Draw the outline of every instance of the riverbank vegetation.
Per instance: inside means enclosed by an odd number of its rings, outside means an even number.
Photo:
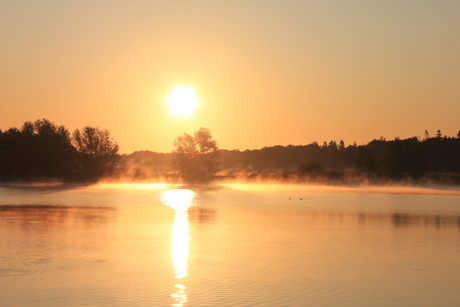
[[[111,137],[108,130],[87,126],[80,130],[75,130],[72,135],[65,126],[56,124],[48,119],[39,119],[34,122],[26,121],[21,128],[11,128],[5,131],[0,131],[0,182],[12,182],[16,181],[29,182],[93,182],[103,177],[112,175],[116,164],[120,157],[117,144]]]

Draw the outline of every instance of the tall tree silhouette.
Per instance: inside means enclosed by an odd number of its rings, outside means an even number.
[[[119,147],[110,135],[109,130],[88,126],[87,126],[80,130],[76,129],[73,133],[72,137],[72,141],[79,154],[80,161],[82,165],[82,171],[81,173],[82,179],[95,180],[112,172],[116,163],[120,157],[118,153]]]
[[[76,152],[71,143],[70,133],[65,126],[56,124],[47,119],[36,120],[34,123],[26,122],[22,128],[22,132],[26,137],[31,137],[33,141],[28,143],[31,147],[28,152],[32,158],[37,173],[50,177],[55,176],[61,178],[68,177],[76,171],[76,161],[75,163]]]
[[[209,129],[205,128],[201,128],[192,136],[189,134],[185,133],[174,140],[173,165],[185,183],[189,184],[204,183],[208,183],[214,178],[218,165],[218,147],[216,141],[212,139]]]

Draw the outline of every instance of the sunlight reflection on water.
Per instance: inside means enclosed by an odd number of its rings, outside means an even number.
[[[187,261],[189,253],[189,244],[190,240],[189,231],[188,208],[194,205],[195,193],[190,190],[183,189],[179,190],[168,190],[163,192],[163,200],[165,204],[175,210],[175,216],[172,231],[172,257],[177,280],[181,280],[187,276]],[[176,291],[172,295],[175,301],[172,306],[183,306],[187,301],[187,295],[185,292],[186,287],[182,283],[175,284]]]

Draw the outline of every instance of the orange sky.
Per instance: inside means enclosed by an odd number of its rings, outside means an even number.
[[[0,129],[19,127],[27,120],[47,118],[72,130],[91,125],[108,129],[119,144],[121,153],[130,153],[136,150],[171,151],[173,139],[183,132],[191,133],[201,127],[208,127],[221,148],[245,150],[275,145],[302,144],[344,139],[346,145],[355,142],[362,144],[384,135],[387,139],[422,136],[426,128],[433,136],[438,129],[452,137],[460,130],[460,1],[311,1],[305,0],[253,1],[163,1],[147,0],[125,1],[94,1],[8,0],[0,2]],[[187,119],[171,117],[165,100],[175,85],[193,86],[201,102],[193,117]]]

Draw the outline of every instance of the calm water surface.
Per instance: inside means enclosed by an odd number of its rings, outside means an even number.
[[[332,306],[458,306],[460,302],[460,197],[459,191],[360,189],[327,189],[293,186],[245,186],[229,185],[213,189],[196,191],[156,185],[101,185],[87,188],[0,188],[0,306]]]

